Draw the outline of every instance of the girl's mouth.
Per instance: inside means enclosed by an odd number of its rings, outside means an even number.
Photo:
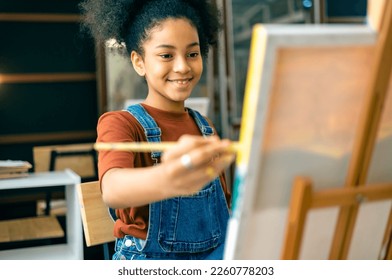
[[[168,79],[169,82],[171,82],[181,85],[186,85],[193,79],[191,78],[187,79],[178,79],[172,80]]]

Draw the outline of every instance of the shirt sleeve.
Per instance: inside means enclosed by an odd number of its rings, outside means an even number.
[[[97,126],[97,142],[130,142],[135,141],[132,131],[132,125],[125,115],[117,111],[109,112],[104,114],[99,118]],[[98,166],[99,180],[101,180],[104,174],[111,168],[134,168],[134,156],[133,152],[109,150],[110,151],[99,151],[98,156]]]

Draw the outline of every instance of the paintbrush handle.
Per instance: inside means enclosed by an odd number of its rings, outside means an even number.
[[[94,149],[102,151],[103,150],[109,150],[126,151],[141,152],[162,151],[171,148],[178,143],[174,141],[172,142],[114,142],[110,143],[98,142],[94,144]],[[228,149],[237,152],[241,145],[237,142],[233,142]]]

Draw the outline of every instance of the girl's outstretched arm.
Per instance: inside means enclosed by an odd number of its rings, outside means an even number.
[[[177,196],[191,195],[199,191],[202,187],[221,173],[234,161],[234,153],[229,148],[232,141],[226,140],[220,140],[217,136],[208,137],[184,135],[179,140],[177,145],[165,151],[163,155],[161,164],[155,166],[142,168],[112,168],[106,172],[101,181],[103,199],[108,206],[114,208],[124,208],[141,206],[154,202]]]

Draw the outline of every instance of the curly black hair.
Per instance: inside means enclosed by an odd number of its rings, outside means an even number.
[[[208,53],[209,47],[216,44],[218,33],[222,27],[220,19],[220,14],[215,5],[207,0],[84,0],[79,6],[83,16],[82,26],[87,29],[94,38],[99,42],[104,42],[110,39],[114,39],[118,44],[126,46],[126,54],[129,55],[133,50],[143,55],[144,54],[142,46],[145,41],[148,37],[151,29],[157,26],[165,20],[169,18],[186,18],[197,29],[200,43],[201,54],[206,57]]]

